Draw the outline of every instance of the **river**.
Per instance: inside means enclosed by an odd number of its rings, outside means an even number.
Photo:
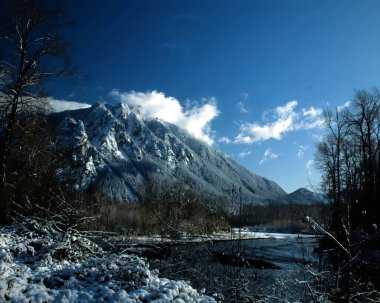
[[[306,292],[312,282],[312,273],[317,270],[318,257],[312,252],[317,245],[316,237],[297,237],[293,235],[291,237],[226,241],[208,241],[200,243],[191,243],[172,246],[170,251],[163,259],[150,259],[151,269],[158,269],[163,276],[175,279],[189,280],[197,289],[205,288],[206,293],[210,295],[217,294],[216,298],[224,302],[280,302],[285,299],[291,302],[301,301],[300,296],[307,300],[308,295]],[[272,264],[279,269],[258,268],[227,265],[214,256],[221,254],[229,256],[236,255],[245,259],[256,261],[263,261],[267,264]]]

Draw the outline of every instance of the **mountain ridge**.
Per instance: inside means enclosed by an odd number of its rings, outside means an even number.
[[[57,128],[60,135],[60,147],[73,161],[72,167],[65,172],[79,177],[75,186],[82,191],[91,187],[96,189],[112,200],[123,202],[136,202],[141,196],[142,188],[147,185],[148,175],[155,180],[165,181],[169,184],[179,180],[185,181],[195,192],[203,194],[229,198],[232,188],[242,188],[242,198],[245,203],[262,204],[280,199],[288,194],[275,182],[251,172],[221,152],[192,136],[185,130],[176,125],[140,113],[138,108],[130,107],[124,103],[112,104],[97,103],[89,108],[66,111],[51,114],[51,119]]]
[[[276,204],[283,203],[297,205],[310,205],[324,203],[323,195],[313,192],[303,187],[302,187],[298,189],[277,199],[269,199],[265,201],[269,204]]]

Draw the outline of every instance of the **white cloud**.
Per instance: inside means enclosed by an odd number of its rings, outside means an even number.
[[[339,112],[344,109],[351,106],[351,101],[346,101],[344,104],[337,107],[338,112]]]
[[[306,162],[306,166],[308,173],[308,175],[311,175],[315,165],[315,161],[313,160],[309,160],[307,161]]]
[[[298,147],[298,151],[296,155],[298,158],[302,158],[304,155],[304,154],[308,147],[307,146],[299,145]]]
[[[244,151],[243,151],[238,154],[238,155],[240,158],[244,158],[252,154],[252,151],[246,151],[248,150]]]
[[[222,143],[231,144],[232,142],[232,140],[227,137],[224,136],[220,138],[219,137],[218,142]]]
[[[279,154],[274,153],[270,148],[267,148],[264,153],[264,155],[260,162],[259,163],[260,165],[264,164],[267,160],[271,160],[275,159],[279,157]]]
[[[272,139],[281,140],[284,134],[294,131],[300,130],[304,130],[322,127],[324,122],[322,113],[323,113],[322,109],[311,107],[307,108],[303,108],[299,111],[295,111],[298,104],[298,102],[294,100],[289,102],[282,106],[276,107],[274,111],[274,121],[261,124],[257,122],[251,123],[244,123],[240,125],[240,132],[235,139],[235,143],[248,143],[246,144]]]
[[[299,120],[298,125],[296,125],[296,129],[306,129],[306,130],[310,129],[319,128],[323,126],[325,121],[323,115],[323,110],[320,108],[308,107],[310,108],[305,108],[301,109],[302,115]]]
[[[177,99],[165,95],[164,93],[155,91],[141,92],[129,91],[131,92],[121,92],[115,89],[110,92],[110,95],[119,101],[127,104],[131,106],[138,106],[141,112],[149,115],[177,125],[185,129],[195,137],[209,144],[213,144],[212,132],[211,129],[210,124],[213,119],[218,116],[219,112],[216,103],[216,99],[212,97],[201,101],[205,102],[201,105],[195,105],[191,108],[185,109]]]
[[[74,110],[86,108],[87,108],[92,106],[89,104],[71,101],[62,100],[54,99],[50,98],[49,101],[51,105],[54,112],[61,112],[67,110]]]
[[[239,112],[244,114],[245,113],[249,113],[249,111],[245,106],[245,102],[249,100],[250,98],[249,94],[247,93],[242,93],[241,95],[242,99],[236,103],[236,107],[238,108]]]
[[[312,105],[312,107],[304,109],[302,109],[303,116],[306,117],[310,117],[314,118],[321,115],[323,113],[322,109],[318,108],[314,108]]]
[[[250,112],[245,108],[245,103],[242,101],[238,101],[236,105],[236,106],[238,109],[240,113],[246,113]]]

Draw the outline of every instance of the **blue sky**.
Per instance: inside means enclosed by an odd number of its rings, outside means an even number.
[[[318,184],[318,174],[313,168],[315,147],[323,132],[321,125],[321,109],[342,106],[353,97],[355,90],[379,85],[380,73],[380,1],[372,0],[351,1],[325,0],[248,0],[233,1],[217,0],[128,1],[124,0],[102,1],[76,1],[66,0],[68,12],[76,22],[76,26],[66,32],[66,38],[72,43],[72,60],[79,72],[91,76],[85,80],[63,80],[52,82],[47,89],[54,98],[91,103],[98,101],[111,102],[121,101],[137,104],[146,104],[146,111],[194,131],[195,135],[228,154],[251,171],[274,180],[288,192]],[[162,105],[164,112],[157,113],[157,105]]]

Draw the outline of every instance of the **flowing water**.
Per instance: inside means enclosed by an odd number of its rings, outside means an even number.
[[[292,237],[283,239],[261,239],[233,241],[211,241],[200,243],[192,243],[172,246],[170,251],[163,259],[150,259],[151,269],[158,269],[163,276],[175,279],[181,279],[190,281],[194,287],[199,289],[204,288],[207,294],[217,294],[220,301],[227,302],[280,302],[280,299],[287,299],[291,301],[300,301],[300,297],[307,297],[306,293],[308,285],[313,282],[311,272],[318,269],[318,258],[313,252],[318,243],[315,237]],[[266,265],[274,265],[273,267],[255,268],[251,266],[237,266],[229,265],[214,256],[228,256],[237,256],[243,260],[264,261]]]

